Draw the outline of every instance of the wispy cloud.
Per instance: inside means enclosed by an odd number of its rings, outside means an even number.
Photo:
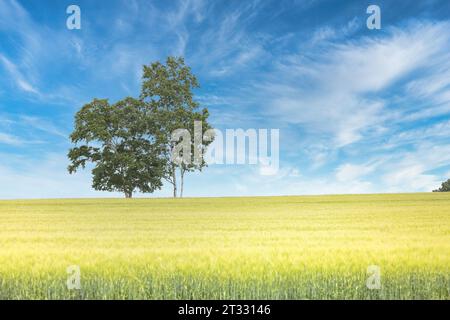
[[[22,145],[26,142],[20,138],[9,134],[3,133],[0,132],[0,144],[5,144],[7,145],[18,146]]]
[[[345,182],[359,180],[366,175],[370,173],[375,169],[375,165],[358,165],[347,163],[338,167],[336,171],[336,179],[341,182]]]
[[[330,44],[328,48],[316,57],[294,56],[279,64],[270,81],[261,85],[261,89],[269,93],[270,102],[267,111],[285,121],[301,125],[313,132],[321,132],[332,136],[336,145],[343,146],[360,140],[368,129],[377,125],[382,126],[385,119],[384,113],[389,109],[389,101],[384,100],[382,95],[375,96],[412,72],[424,66],[438,54],[448,52],[450,46],[448,30],[449,24],[418,23],[412,24],[407,30],[391,28],[386,36],[371,38],[365,37],[341,44]]]
[[[19,71],[17,66],[7,58],[4,55],[0,54],[0,61],[8,72],[11,78],[16,84],[20,89],[26,92],[36,94],[34,95],[40,96],[41,94],[33,85],[28,82],[20,71]]]
[[[42,145],[49,142],[51,140],[54,142],[67,142],[69,135],[61,125],[56,125],[54,119],[50,120],[42,117],[24,115],[4,114],[0,114],[0,144],[6,144],[12,146],[21,147],[25,146],[29,147],[33,145]]]
[[[67,139],[69,135],[69,134],[65,132],[60,128],[56,126],[51,122],[38,117],[26,116],[21,116],[20,121],[23,126],[29,126],[34,129],[35,129],[54,135]]]

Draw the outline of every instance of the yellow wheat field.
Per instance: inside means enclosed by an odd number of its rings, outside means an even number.
[[[418,194],[231,198],[167,199],[119,199],[0,201],[0,299],[229,299],[450,299],[450,193]],[[81,290],[67,288],[67,266],[79,265]],[[381,287],[369,289],[366,284],[368,277],[367,268],[372,265],[379,266]]]

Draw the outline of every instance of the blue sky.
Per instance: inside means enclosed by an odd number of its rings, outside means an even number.
[[[92,191],[89,170],[70,176],[66,170],[68,163],[66,155],[70,145],[68,138],[73,125],[73,116],[80,107],[94,98],[108,98],[112,101],[139,94],[142,65],[173,55],[182,55],[198,77],[202,87],[196,91],[197,100],[210,109],[212,124],[217,128],[280,128],[280,169],[276,175],[263,176],[257,166],[217,165],[208,167],[203,173],[188,175],[185,196],[265,195],[431,191],[450,175],[450,1],[445,1],[278,1],[195,0],[175,1],[80,1],[46,0],[34,1],[0,0],[0,198],[99,197],[119,195]],[[369,30],[366,26],[367,8],[371,3],[381,6],[381,30]],[[71,3],[81,7],[81,30],[68,30],[66,9]],[[170,188],[166,187],[151,196],[170,196]]]

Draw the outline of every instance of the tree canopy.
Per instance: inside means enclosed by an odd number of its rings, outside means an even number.
[[[134,191],[138,190],[142,192],[151,192],[162,187],[161,177],[163,177],[164,161],[161,157],[161,146],[157,138],[158,131],[152,118],[143,102],[129,97],[112,105],[106,99],[102,100],[96,99],[84,106],[75,116],[75,128],[70,137],[72,142],[77,145],[70,150],[68,156],[71,162],[68,169],[71,174],[80,167],[84,168],[88,162],[92,162],[95,166],[92,171],[93,177],[93,186],[95,190],[123,192],[127,198],[131,198]]]

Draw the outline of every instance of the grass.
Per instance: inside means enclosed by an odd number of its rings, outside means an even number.
[[[115,199],[0,201],[0,299],[308,299],[450,299],[450,194],[426,194],[364,195],[288,197],[172,199]],[[381,290],[369,290],[366,286],[368,265],[378,265],[381,269]],[[82,290],[67,290],[68,265],[80,265]]]

